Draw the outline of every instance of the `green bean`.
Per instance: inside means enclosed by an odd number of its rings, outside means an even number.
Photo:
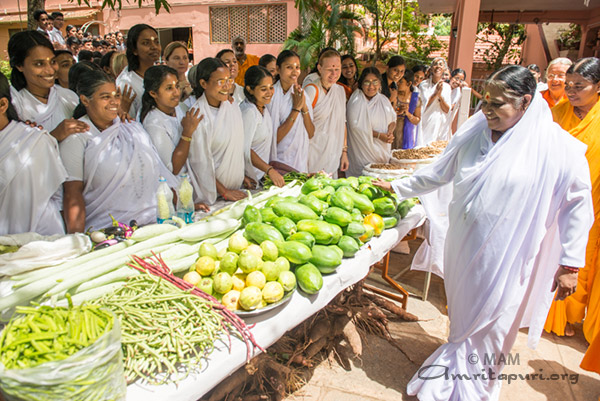
[[[176,382],[182,379],[181,371],[186,375],[200,367],[199,360],[207,355],[205,349],[212,349],[214,343],[224,332],[225,327],[222,322],[222,316],[212,308],[212,303],[187,291],[182,291],[169,282],[158,277],[143,274],[130,278],[125,286],[102,298],[95,304],[113,311],[121,322],[123,355],[125,359],[125,376],[129,382],[142,378],[149,383],[157,384],[172,380]]]

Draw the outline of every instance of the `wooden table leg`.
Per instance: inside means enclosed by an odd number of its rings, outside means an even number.
[[[401,294],[399,295],[395,294],[378,288],[370,285],[365,284],[364,287],[373,292],[386,297],[392,299],[401,303],[403,309],[406,310],[408,297],[408,292],[391,277],[390,277],[388,273],[389,269],[389,263],[390,253],[388,252],[385,257],[381,261],[371,267],[381,269],[382,273],[382,278],[391,286]]]

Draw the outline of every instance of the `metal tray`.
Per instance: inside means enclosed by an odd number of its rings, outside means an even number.
[[[243,318],[246,317],[251,317],[259,315],[280,307],[290,301],[292,294],[297,290],[295,289],[285,293],[282,299],[274,303],[268,305],[262,308],[256,309],[251,311],[239,310],[234,311],[235,314]]]

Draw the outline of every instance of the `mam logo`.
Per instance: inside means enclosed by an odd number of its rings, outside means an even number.
[[[494,353],[490,354],[485,353],[483,360],[483,364],[488,366],[493,365],[495,366],[500,365],[520,365],[519,354],[511,354],[513,353],[506,354],[502,353],[498,355]]]

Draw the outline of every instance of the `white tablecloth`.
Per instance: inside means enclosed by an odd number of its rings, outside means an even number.
[[[335,273],[323,277],[324,284],[318,294],[310,296],[298,291],[293,294],[289,302],[281,307],[261,315],[246,319],[248,325],[256,324],[251,331],[259,344],[265,348],[273,344],[287,332],[324,307],[341,291],[364,278],[368,273],[370,266],[382,259],[405,235],[424,221],[425,213],[422,205],[416,205],[395,229],[385,230],[381,236],[372,239],[369,243],[364,245],[354,258],[345,259]],[[167,400],[196,401],[246,362],[246,347],[242,341],[232,338],[232,346],[230,351],[224,344],[219,344],[204,364],[203,370],[198,374],[192,374],[177,385],[146,386],[133,383],[128,388],[127,401],[138,401]]]

